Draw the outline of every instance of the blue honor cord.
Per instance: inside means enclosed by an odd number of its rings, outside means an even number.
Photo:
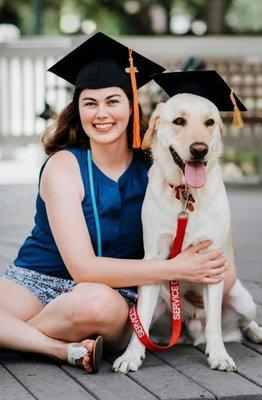
[[[97,208],[95,193],[94,188],[93,174],[92,161],[92,155],[90,150],[88,148],[87,153],[88,172],[89,180],[90,190],[93,212],[95,221],[97,238],[97,254],[100,258],[102,255],[102,247],[101,234],[100,223]]]

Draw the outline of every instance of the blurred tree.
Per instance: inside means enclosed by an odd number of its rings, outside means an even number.
[[[37,35],[42,34],[43,16],[43,0],[32,0],[33,16],[34,21],[32,33],[34,34],[32,35]]]
[[[188,16],[190,21],[201,20],[205,22],[207,26],[206,33],[215,34],[240,32],[245,33],[262,33],[262,21],[261,17],[262,7],[262,0],[253,0],[248,2],[244,0],[11,0],[0,0],[0,23],[12,23],[18,26],[24,35],[31,35],[35,32],[46,34],[57,34],[60,30],[60,15],[68,8],[74,13],[78,13],[81,21],[86,20],[93,22],[97,29],[113,35],[122,34],[148,35],[153,34],[171,34],[170,25],[172,17],[178,13]],[[192,34],[193,30],[189,30],[186,34]],[[82,33],[80,28],[76,33]]]
[[[190,15],[192,21],[197,20],[201,20],[205,22],[207,27],[206,34],[219,34],[226,33],[230,30],[225,20],[225,16],[229,9],[232,4],[236,0],[186,0],[188,1],[180,0],[173,1],[174,12],[182,11],[186,15]],[[187,33],[192,34],[192,30]]]
[[[57,0],[11,0],[0,0],[0,23],[9,23],[15,25],[21,30],[22,34],[29,35],[38,34],[42,33],[42,27],[45,33],[54,33],[58,33],[59,29],[59,12],[61,5],[61,1]],[[48,32],[46,32],[45,27],[46,23],[45,16],[49,14],[51,9],[51,13],[56,14],[56,22],[55,26],[49,26]]]
[[[210,0],[206,2],[205,7],[205,21],[207,25],[207,34],[220,34],[225,33],[229,31],[229,29],[226,23],[225,16],[233,1],[234,0]]]
[[[250,1],[242,0],[234,0],[231,5],[225,17],[227,23],[230,27],[233,32],[240,33],[248,33],[252,34],[262,32],[262,0],[254,0]]]
[[[81,0],[77,2],[85,12],[87,17],[94,13],[90,12],[91,7],[95,12],[96,16],[103,14],[103,12],[109,12],[114,15],[115,19],[119,20],[122,27],[125,33],[143,35],[154,34],[158,32],[154,29],[153,18],[153,12],[157,6],[160,13],[162,10],[162,15],[164,15],[165,22],[165,26],[161,33],[166,34],[170,33],[170,13],[174,0],[129,0],[125,1],[121,0]]]
[[[17,11],[17,4],[16,6],[15,2],[11,2],[7,0],[0,0],[0,23],[14,24],[15,25],[19,27],[21,22],[19,15],[19,13]]]

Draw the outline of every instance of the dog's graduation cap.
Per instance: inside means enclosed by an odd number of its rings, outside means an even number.
[[[243,122],[240,111],[246,111],[246,107],[244,105],[218,73],[214,70],[206,70],[204,71],[171,72],[163,73],[159,73],[153,76],[153,78],[158,85],[171,97],[180,93],[189,93],[201,96],[209,100],[215,104],[220,111],[234,111],[233,121],[232,123],[234,127],[243,127]]]
[[[120,87],[133,94],[133,119],[134,123],[133,136],[133,147],[140,148],[140,127],[137,89],[141,87],[151,80],[151,75],[164,71],[164,68],[136,52],[100,32],[98,32],[59,61],[48,70],[72,84],[77,88],[83,89],[87,88],[94,89],[104,88],[114,86]]]

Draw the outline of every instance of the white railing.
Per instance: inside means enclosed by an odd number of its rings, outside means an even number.
[[[63,80],[46,71],[54,62],[83,41],[85,37],[67,37],[45,38],[38,38],[23,39],[12,43],[0,43],[0,140],[4,141],[16,138],[31,141],[38,137],[46,127],[47,122],[39,117],[45,108],[45,101],[58,113],[68,101],[69,95],[66,84]],[[181,66],[181,62],[188,56],[200,56],[204,58],[208,68],[217,68],[235,87],[239,87],[245,97],[251,99],[253,91],[256,104],[251,107],[252,111],[262,109],[262,38],[233,38],[229,37],[177,38],[172,37],[164,38],[127,38],[123,37],[118,39],[171,70],[178,70]],[[245,66],[250,66],[246,73],[250,83],[246,84],[243,92],[243,83],[236,79],[244,72]],[[252,76],[254,70],[260,92],[255,88],[256,84]],[[145,90],[150,92],[150,87]]]
[[[26,136],[30,137],[41,134],[47,122],[37,116],[44,110],[45,100],[49,103],[56,109],[62,108],[66,101],[66,96],[65,85],[62,81],[58,83],[58,79],[52,73],[46,73],[47,68],[59,57],[64,54],[64,48],[67,50],[69,46],[68,42],[58,44],[50,42],[39,46],[39,42],[33,43],[34,42],[25,43],[22,41],[15,44],[0,45],[0,133],[3,138],[10,137]]]

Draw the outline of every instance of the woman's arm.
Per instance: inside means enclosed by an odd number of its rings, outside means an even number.
[[[232,232],[231,229],[229,233],[228,244],[228,255],[227,259],[228,269],[227,273],[225,277],[224,286],[224,295],[227,295],[230,291],[237,278],[237,274],[235,261],[232,236]]]
[[[40,189],[40,195],[45,202],[50,226],[61,256],[70,274],[77,283],[86,281],[103,283],[112,287],[120,287],[142,285],[160,282],[164,280],[189,280],[197,282],[207,282],[214,283],[220,281],[225,270],[225,260],[222,255],[221,251],[215,251],[205,254],[201,254],[197,252],[211,244],[206,242],[190,248],[172,260],[133,260],[97,257],[94,252],[82,209],[82,202],[84,195],[84,189],[78,164],[76,159],[70,152],[60,151],[49,159],[42,174]]]

